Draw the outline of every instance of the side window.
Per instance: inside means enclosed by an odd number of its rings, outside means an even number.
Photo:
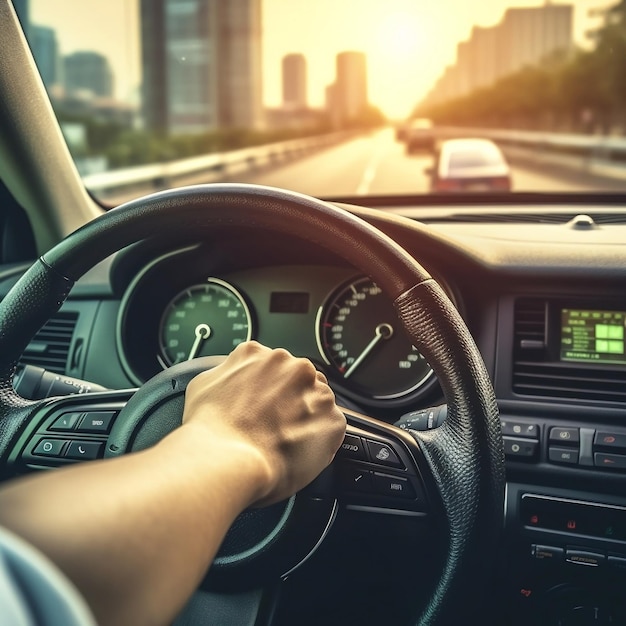
[[[25,212],[10,193],[2,181],[0,181],[0,264],[8,264],[34,260],[37,256],[35,241],[31,225]]]

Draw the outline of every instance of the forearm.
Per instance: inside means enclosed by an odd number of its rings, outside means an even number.
[[[50,557],[76,585],[89,603],[99,623],[169,623],[196,587],[212,560],[226,531],[239,512],[262,495],[263,483],[262,467],[249,449],[235,443],[215,445],[186,425],[150,450],[111,461],[97,462],[26,478],[0,490],[0,523],[22,536]]]

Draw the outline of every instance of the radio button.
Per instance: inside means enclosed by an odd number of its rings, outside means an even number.
[[[596,467],[601,467],[607,469],[618,469],[622,470],[626,469],[626,456],[622,455],[602,453],[594,453],[594,463]]]
[[[47,438],[45,439],[41,439],[33,451],[33,455],[37,455],[53,457],[60,457],[62,450],[67,442],[66,440],[52,439]]]
[[[563,548],[555,546],[533,544],[531,547],[531,556],[538,560],[551,560],[555,562],[558,562],[562,560],[565,552]]]
[[[366,455],[362,439],[356,435],[346,434],[343,442],[339,449],[338,454],[344,457],[360,460],[366,460]]]
[[[370,471],[363,469],[356,465],[340,466],[339,480],[343,489],[349,491],[363,492],[372,493],[372,474]]]
[[[58,417],[55,421],[49,428],[49,430],[60,431],[68,431],[73,430],[76,424],[82,416],[84,414],[81,412],[67,412]]]
[[[618,433],[607,431],[597,431],[594,440],[594,445],[601,447],[626,450],[626,434]]]
[[[565,445],[574,444],[578,444],[580,440],[578,428],[558,427],[554,427],[550,429],[549,441],[554,442],[558,442]]]
[[[605,554],[582,550],[567,549],[565,554],[567,563],[569,563],[586,566],[597,567],[605,563],[606,559]]]
[[[539,439],[539,425],[536,423],[523,423],[506,419],[502,419],[501,422],[502,434],[519,437],[525,437],[535,439]]]
[[[93,411],[91,412],[86,412],[83,419],[76,429],[79,432],[102,433],[106,434],[110,431],[112,423],[117,414],[115,411]]]
[[[579,458],[578,450],[573,448],[562,448],[553,446],[549,448],[549,461],[556,463],[573,464],[578,464]]]
[[[92,460],[102,456],[102,449],[103,445],[101,442],[72,440],[64,456],[71,459],[80,460]]]
[[[503,439],[505,456],[510,457],[518,457],[531,458],[535,456],[538,448],[538,443],[536,440],[524,439],[519,439],[505,436]]]
[[[413,499],[417,496],[414,489],[410,482],[405,478],[374,473],[374,482],[373,480],[374,490],[379,494],[398,498]]]
[[[391,446],[385,443],[366,439],[366,443],[369,449],[370,457],[372,462],[378,464],[396,467],[404,469],[404,465],[398,456],[398,455]]]

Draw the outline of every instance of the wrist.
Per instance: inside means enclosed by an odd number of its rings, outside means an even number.
[[[268,460],[257,447],[241,438],[220,433],[199,422],[187,422],[164,438],[159,445],[160,451],[175,455],[178,466],[184,465],[201,491],[205,487],[209,492],[207,496],[213,497],[216,484],[223,493],[223,497],[232,501],[235,507],[239,506],[242,510],[267,496],[274,486],[275,478]]]

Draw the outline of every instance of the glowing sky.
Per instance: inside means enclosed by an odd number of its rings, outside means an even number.
[[[346,50],[358,50],[367,53],[369,99],[391,116],[404,116],[435,82],[446,65],[454,62],[457,42],[468,38],[473,25],[490,26],[499,22],[508,6],[539,6],[539,0],[295,0],[263,0],[263,42],[264,102],[272,107],[281,103],[281,59],[286,53],[301,52],[307,59],[309,104],[320,107],[324,100],[324,88],[334,80],[336,53]],[[96,50],[108,56],[114,71],[117,97],[123,99],[136,98],[140,80],[138,0],[31,0],[31,22],[51,26],[57,31],[63,55],[79,50]],[[574,36],[579,42],[584,40],[584,31],[592,25],[587,15],[589,8],[606,5],[605,0],[575,0]]]

